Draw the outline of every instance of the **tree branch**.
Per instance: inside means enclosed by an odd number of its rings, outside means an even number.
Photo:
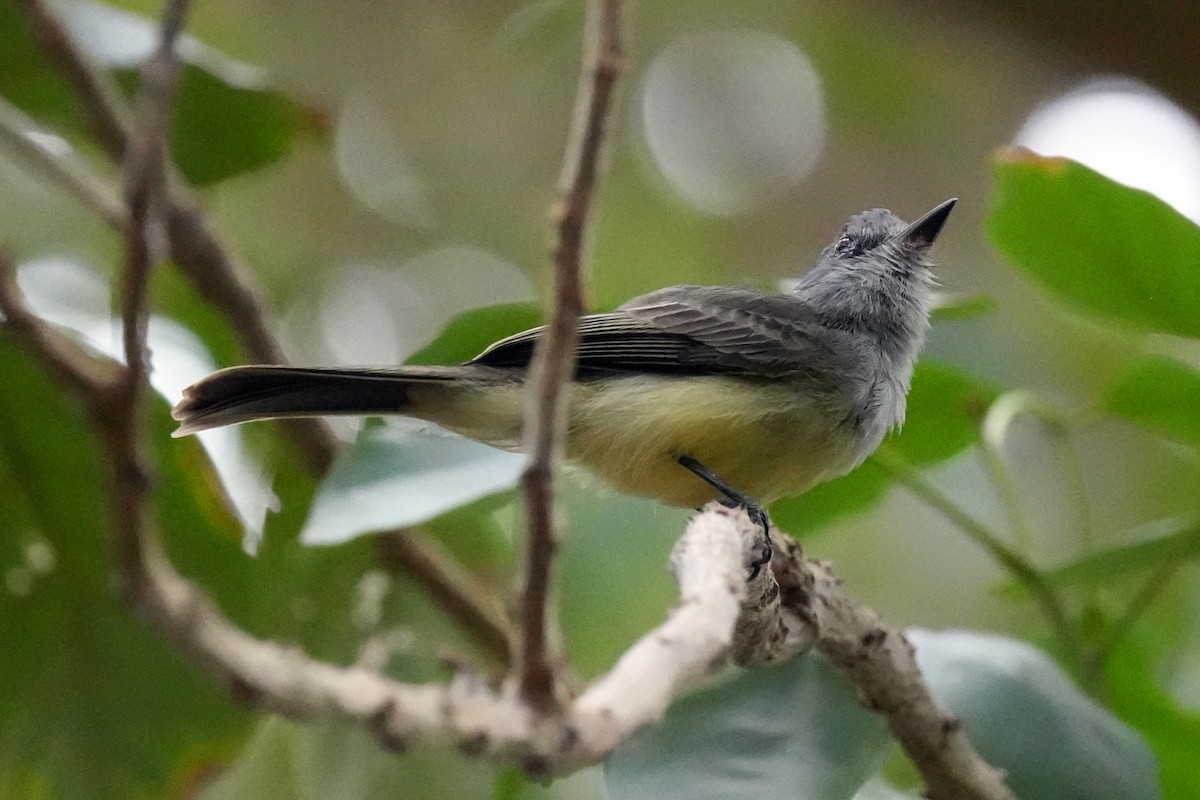
[[[116,364],[95,358],[67,335],[50,326],[28,309],[16,282],[16,266],[4,252],[0,251],[0,312],[4,313],[3,326],[21,341],[27,350],[42,363],[53,380],[60,384],[93,418],[105,418],[112,411],[109,403],[110,389],[117,382],[119,369]]]
[[[115,191],[72,152],[55,151],[36,136],[40,126],[7,100],[0,98],[0,144],[4,145],[36,171],[64,189],[111,227],[119,231],[123,230],[126,218],[124,205]]]
[[[507,667],[513,663],[517,635],[510,620],[491,594],[433,541],[420,539],[411,532],[397,530],[375,538],[382,566],[392,572],[414,577],[440,606],[482,645],[500,664]]]
[[[139,608],[158,599],[148,577],[144,549],[148,538],[145,501],[149,491],[149,472],[140,453],[140,421],[143,397],[148,390],[149,359],[146,347],[149,283],[153,268],[165,258],[166,236],[163,215],[166,186],[166,143],[170,119],[170,108],[178,71],[175,46],[187,12],[189,0],[170,0],[164,13],[158,45],[142,70],[135,120],[126,142],[124,172],[128,222],[125,228],[126,261],[120,291],[125,368],[114,389],[115,411],[104,436],[114,472],[113,505],[116,513],[113,541],[118,574],[125,596]]]
[[[555,276],[555,304],[545,333],[537,345],[527,380],[531,393],[526,408],[523,439],[531,460],[521,479],[527,519],[526,572],[521,601],[522,630],[519,692],[534,708],[547,709],[558,703],[557,666],[548,651],[547,612],[550,572],[555,546],[553,511],[555,459],[565,432],[565,393],[574,372],[578,317],[584,308],[581,274],[582,251],[609,108],[621,61],[620,0],[594,0],[589,4],[583,69],[561,182],[562,196],[555,212],[558,239],[554,254]]]
[[[968,740],[957,719],[941,710],[925,684],[915,660],[913,648],[900,631],[884,625],[878,616],[851,596],[827,563],[804,559],[795,540],[781,535],[776,539],[785,545],[777,549],[771,565],[778,579],[784,607],[793,609],[803,618],[813,619],[818,630],[816,647],[855,687],[864,705],[884,716],[890,730],[924,778],[930,800],[1017,800],[1004,781],[1004,773],[985,762]]]
[[[249,280],[248,273],[186,182],[167,165],[166,225],[171,258],[199,294],[227,318],[249,360],[267,364],[286,363],[284,353],[271,329],[261,291]],[[130,144],[132,114],[113,79],[97,65],[70,36],[45,0],[19,0],[19,6],[26,14],[38,40],[72,86],[104,150],[114,162],[121,163]],[[314,471],[321,475],[331,463],[336,443],[327,425],[316,419],[299,419],[280,422]]]
[[[791,657],[815,640],[818,648],[855,685],[867,706],[880,713],[926,780],[932,800],[1013,800],[999,773],[979,758],[955,720],[939,709],[920,676],[910,646],[899,631],[884,626],[875,614],[856,602],[826,564],[805,559],[795,541],[775,531],[778,546],[771,567],[748,584],[744,578],[749,561],[757,555],[758,529],[743,512],[713,503],[691,521],[672,554],[671,565],[680,586],[680,600],[667,621],[638,640],[605,675],[561,708],[540,712],[512,693],[495,691],[482,681],[465,674],[446,686],[401,684],[357,666],[341,667],[316,662],[296,650],[253,639],[225,619],[201,590],[174,572],[151,537],[142,546],[144,585],[152,590],[141,608],[175,641],[247,703],[300,719],[339,719],[363,726],[390,748],[452,744],[479,757],[520,763],[535,777],[566,773],[600,761],[634,732],[658,719],[688,681],[720,670],[727,662],[758,663]],[[22,318],[0,292],[7,326]],[[42,333],[26,339],[36,354]]]
[[[172,260],[202,297],[225,316],[249,359],[261,363],[285,363],[284,353],[273,332],[261,294],[231,246],[223,238],[197,196],[167,163],[166,231]],[[132,113],[112,79],[73,41],[46,0],[19,0],[18,7],[25,12],[40,43],[72,86],[104,150],[118,163],[124,159],[130,134]],[[404,538],[399,548],[412,558],[392,560],[391,565],[403,567],[406,575],[427,588],[449,614],[467,630],[482,634],[484,645],[495,652],[508,629],[479,623],[490,618],[495,622],[495,602],[485,602],[479,592],[460,579],[463,572],[445,556],[401,530],[379,534]],[[4,115],[7,105],[0,101],[0,139],[10,140],[21,156],[55,180],[124,236],[126,232],[126,208],[114,192],[67,155],[49,153],[25,135],[24,114],[13,108],[18,116]],[[296,445],[315,474],[321,475],[332,461],[336,443],[327,425],[319,419],[292,419],[279,423]]]
[[[124,159],[132,116],[116,83],[80,48],[76,45],[56,14],[45,0],[16,0],[17,7],[26,14],[35,38],[43,50],[56,64],[81,101],[97,141],[114,162],[121,163]]]

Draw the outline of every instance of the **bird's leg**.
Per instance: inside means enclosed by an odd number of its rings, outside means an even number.
[[[723,502],[728,505],[744,508],[752,522],[763,530],[764,538],[764,545],[757,559],[751,563],[751,573],[748,580],[753,580],[759,573],[762,567],[770,562],[773,552],[767,515],[763,509],[697,460],[687,455],[678,455],[675,461],[693,473],[723,495]]]

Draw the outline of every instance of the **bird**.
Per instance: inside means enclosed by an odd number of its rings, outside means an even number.
[[[851,216],[795,286],[780,293],[745,287],[682,285],[667,287],[629,300],[614,311],[580,316],[575,371],[568,388],[565,458],[619,492],[654,498],[669,505],[697,508],[716,498],[745,508],[766,533],[769,560],[769,534],[763,506],[780,497],[800,494],[861,464],[902,421],[914,367],[925,338],[936,284],[928,254],[956,201],[950,198],[909,224],[888,210],[876,208]],[[250,365],[219,370],[187,388],[173,411],[181,435],[258,419],[336,415],[400,415],[430,422],[462,436],[508,451],[521,449],[527,372],[544,326],[499,339],[470,360],[458,365],[363,368]]]

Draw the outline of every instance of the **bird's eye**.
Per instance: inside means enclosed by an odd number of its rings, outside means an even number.
[[[836,252],[840,254],[850,254],[856,250],[854,241],[849,235],[843,235],[837,242],[835,246]]]

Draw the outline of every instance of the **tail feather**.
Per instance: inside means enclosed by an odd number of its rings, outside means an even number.
[[[337,415],[402,414],[410,404],[408,389],[410,384],[456,380],[463,377],[464,367],[410,367],[394,369],[334,369],[269,366],[243,366],[218,371],[187,388],[171,415],[182,424],[173,436],[182,436],[213,428],[259,419]]]

